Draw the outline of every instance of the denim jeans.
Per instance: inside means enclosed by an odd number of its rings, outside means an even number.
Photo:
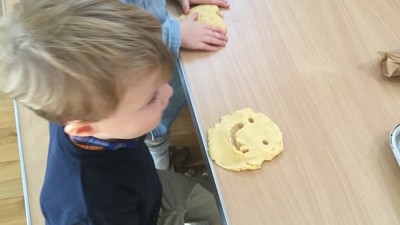
[[[172,124],[176,119],[183,109],[186,103],[186,101],[182,85],[180,79],[179,74],[175,73],[169,84],[174,88],[174,93],[169,102],[168,107],[164,110],[163,115],[161,122],[158,127],[149,133],[146,138],[145,142],[149,149],[154,161],[156,168],[163,170],[169,169],[170,165],[169,151],[168,151],[170,144],[169,131]]]
[[[167,171],[162,171],[158,170],[158,172],[163,189],[161,209],[160,212],[157,225],[182,225],[185,223],[191,223],[213,225],[222,225],[215,197],[205,184],[209,182],[209,180],[198,181],[203,178],[193,179],[180,174],[178,174]]]

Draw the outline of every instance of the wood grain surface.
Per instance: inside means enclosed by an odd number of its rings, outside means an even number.
[[[213,165],[231,225],[352,224],[368,225],[366,224],[387,225],[400,224],[400,170],[388,143],[390,130],[400,121],[400,78],[389,79],[382,75],[377,51],[400,48],[400,2],[396,0],[330,0],[258,0],[248,1],[230,0],[230,9],[221,12],[228,27],[229,44],[215,53],[185,52],[181,54],[192,103],[197,109],[199,126],[205,131],[219,121],[220,117],[245,107],[249,107],[270,117],[282,130],[284,137],[284,152],[276,158],[263,164],[262,168],[256,171],[232,172]]]

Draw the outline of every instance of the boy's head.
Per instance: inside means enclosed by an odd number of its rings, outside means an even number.
[[[0,90],[14,98],[46,119],[61,124],[67,124],[78,121],[82,122],[95,123],[112,117],[130,94],[135,93],[129,104],[137,108],[144,103],[140,101],[157,92],[169,79],[173,69],[173,59],[169,51],[162,41],[160,23],[154,18],[133,5],[127,5],[115,0],[71,0],[67,1],[53,0],[22,0],[16,6],[11,15],[1,19],[0,28]]]

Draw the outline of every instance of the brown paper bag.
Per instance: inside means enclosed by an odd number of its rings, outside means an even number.
[[[389,77],[400,76],[400,49],[396,50],[395,50],[388,52],[378,52],[379,55],[381,55],[382,71],[385,76]]]

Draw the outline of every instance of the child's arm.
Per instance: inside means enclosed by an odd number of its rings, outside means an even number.
[[[168,47],[176,58],[178,58],[181,45],[181,33],[180,29],[179,22],[173,19],[167,19],[162,25],[162,37],[164,42]]]
[[[223,30],[217,27],[209,25],[204,23],[200,23],[196,22],[198,18],[198,13],[188,17],[184,20],[180,22],[180,28],[181,48],[194,50],[215,51],[220,47],[224,47],[227,43],[228,39],[226,35]]]
[[[175,20],[168,17],[167,9],[165,0],[120,0],[123,2],[129,4],[135,5],[140,7],[144,10],[153,14],[162,24],[162,37],[164,42],[168,47],[176,58],[179,57],[180,45],[181,45],[180,30],[179,22]]]
[[[215,51],[220,47],[224,47],[226,44],[228,39],[224,31],[217,27],[202,23],[196,22],[198,18],[198,13],[188,17],[182,21],[178,22],[173,19],[167,19],[162,25],[163,39],[165,43],[176,57],[180,56],[179,55],[180,48],[192,50]]]

